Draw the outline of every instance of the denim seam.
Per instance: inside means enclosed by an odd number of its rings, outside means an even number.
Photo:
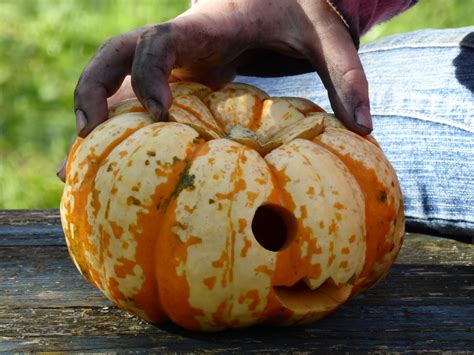
[[[372,110],[372,116],[393,116],[411,118],[418,119],[423,121],[441,124],[454,128],[460,129],[470,133],[474,133],[474,128],[470,128],[463,125],[454,124],[438,118],[433,118],[433,116],[424,116],[417,113],[408,111],[408,110],[403,113],[393,112],[380,111],[376,111]]]
[[[452,223],[453,222],[457,222],[469,224],[473,225],[474,228],[474,222],[462,219],[449,219],[433,217],[422,217],[406,216],[406,219],[415,220],[433,221],[448,222]]]
[[[407,44],[400,45],[396,45],[383,47],[379,47],[371,49],[370,48],[366,48],[359,50],[359,54],[371,53],[376,52],[389,51],[399,49],[408,49],[431,48],[458,48],[462,45],[458,42],[456,43],[441,43],[433,45],[431,42],[429,45],[418,44],[416,45],[405,45]]]

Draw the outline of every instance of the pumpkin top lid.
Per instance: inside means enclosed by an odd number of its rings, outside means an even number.
[[[170,84],[173,99],[168,116],[168,121],[181,123],[191,126],[206,140],[224,138],[233,140],[251,147],[263,155],[283,144],[297,138],[311,139],[320,134],[326,126],[333,126],[344,127],[333,116],[325,113],[322,108],[307,99],[291,97],[271,97],[263,91],[253,86],[240,83],[230,83],[215,91],[202,84],[191,82],[178,82]],[[109,109],[109,118],[128,112],[144,112],[145,108],[134,98],[123,101]]]

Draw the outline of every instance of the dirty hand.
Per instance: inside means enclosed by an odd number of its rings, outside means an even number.
[[[150,113],[158,120],[164,120],[172,99],[168,83],[170,76],[175,80],[199,81],[214,88],[231,80],[237,74],[260,76],[281,76],[316,71],[326,87],[332,107],[336,115],[352,131],[364,135],[371,132],[372,124],[369,107],[368,84],[355,46],[348,30],[342,20],[325,1],[303,0],[243,0],[239,1],[201,0],[198,4],[171,21],[154,26],[146,26],[110,39],[101,46],[82,73],[75,91],[76,126],[79,136],[84,137],[108,117],[107,99],[131,94],[130,82],[123,80],[130,74],[134,93]]]

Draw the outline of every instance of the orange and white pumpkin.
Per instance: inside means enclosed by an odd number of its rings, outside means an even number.
[[[311,322],[330,313],[354,295],[370,287],[387,273],[401,246],[404,234],[404,217],[401,193],[395,172],[374,139],[357,135],[346,129],[333,117],[308,100],[298,98],[272,97],[252,86],[231,83],[216,91],[197,83],[172,83],[173,103],[169,111],[169,122],[155,123],[136,99],[127,100],[110,109],[110,119],[98,127],[85,139],[78,138],[71,149],[66,168],[66,183],[61,203],[61,218],[70,254],[80,272],[119,307],[154,323],[170,320],[188,329],[208,331],[244,327],[259,323],[289,325]]]

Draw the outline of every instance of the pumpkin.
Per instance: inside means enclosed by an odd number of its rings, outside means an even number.
[[[332,312],[353,296],[370,287],[387,274],[399,251],[404,235],[404,217],[401,193],[395,172],[374,139],[354,134],[312,102],[301,98],[270,97],[258,88],[243,84],[231,83],[216,91],[198,83],[171,83],[173,101],[167,122],[154,122],[136,99],[128,99],[109,109],[110,118],[84,139],[78,138],[73,145],[66,166],[66,182],[61,204],[61,220],[70,254],[79,271],[119,307],[153,323],[170,321],[191,330],[211,331],[249,326],[254,324],[293,325],[314,321]]]

